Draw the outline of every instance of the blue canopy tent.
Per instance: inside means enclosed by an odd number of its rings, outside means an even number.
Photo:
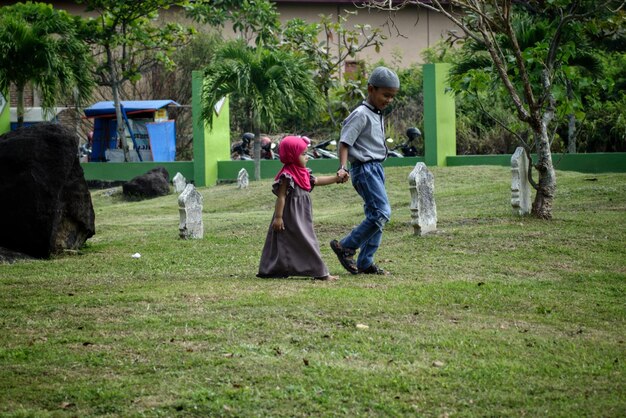
[[[121,101],[121,108],[127,130],[131,138],[133,151],[131,157],[136,156],[138,161],[175,161],[176,138],[175,121],[167,119],[166,107],[171,105],[180,106],[177,102],[170,100],[147,100],[145,101]],[[121,155],[122,143],[117,136],[117,123],[114,104],[112,101],[99,102],[84,110],[86,117],[94,119],[94,128],[91,146],[92,150],[90,161],[119,161],[119,155]]]

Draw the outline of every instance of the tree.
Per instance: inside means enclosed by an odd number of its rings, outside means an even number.
[[[98,85],[110,87],[115,107],[118,137],[121,142],[126,162],[130,160],[129,148],[125,136],[125,124],[120,104],[121,100],[120,93],[121,87],[125,82],[139,80],[143,72],[159,64],[163,64],[169,69],[173,68],[174,64],[170,57],[176,47],[186,42],[193,31],[175,23],[157,24],[158,11],[175,6],[184,6],[189,2],[180,0],[147,0],[137,1],[115,0],[78,0],[87,5],[87,11],[97,11],[99,16],[88,23],[83,30],[84,39],[94,47],[93,52],[98,64],[94,70]]]
[[[576,45],[564,43],[566,31],[573,31],[600,15],[610,15],[619,10],[622,1],[561,0],[516,2],[512,0],[483,1],[475,0],[459,0],[422,2],[412,1],[391,2],[387,0],[369,0],[372,7],[392,9],[412,4],[443,14],[462,30],[468,41],[482,46],[489,61],[485,71],[468,73],[470,78],[485,80],[485,74],[496,74],[510,98],[519,120],[530,129],[537,157],[536,163],[529,165],[538,171],[538,181],[534,181],[529,171],[529,179],[537,191],[532,209],[533,216],[544,219],[550,219],[556,190],[556,176],[552,160],[551,147],[553,136],[551,130],[556,114],[559,99],[564,96],[559,94],[559,74],[563,60]],[[545,32],[540,42],[522,47],[515,28],[516,21],[522,12],[531,13],[535,16],[545,16],[550,18],[543,20]],[[518,139],[523,143],[530,156],[531,144],[518,135]]]
[[[283,111],[289,110],[302,113],[318,111],[317,90],[313,82],[308,62],[304,56],[289,52],[258,47],[251,47],[241,40],[229,42],[218,51],[211,64],[205,68],[202,96],[202,118],[211,125],[214,113],[214,107],[223,97],[236,92],[247,101],[247,108],[255,136],[254,145],[255,179],[260,180],[260,132],[263,127],[275,127],[276,115]]]
[[[202,23],[222,25],[227,21],[233,22],[233,30],[247,43],[270,49],[279,49],[305,54],[312,66],[315,84],[326,100],[328,114],[333,125],[336,125],[329,93],[331,89],[341,83],[342,67],[348,59],[356,57],[359,52],[371,47],[379,50],[385,37],[379,28],[373,28],[369,25],[358,24],[349,28],[347,24],[349,16],[357,12],[339,14],[336,18],[330,15],[320,15],[320,22],[310,24],[300,19],[291,19],[282,26],[275,6],[267,0],[213,0],[196,2],[188,8],[190,16]]]
[[[24,90],[29,83],[40,92],[44,111],[50,112],[54,106],[59,95],[70,96],[75,104],[88,99],[94,86],[90,71],[90,55],[88,47],[77,37],[77,28],[80,22],[80,18],[59,10],[55,10],[49,4],[26,2],[0,8],[0,91],[7,91],[11,82],[15,85],[17,93],[17,124],[22,127],[24,120]]]
[[[204,32],[199,29],[189,43],[177,49],[172,58],[176,63],[176,71],[167,71],[162,65],[156,66],[148,72],[143,74],[140,83],[126,84],[123,95],[140,100],[147,100],[155,98],[168,98],[174,100],[182,106],[167,110],[169,117],[176,120],[176,160],[193,160],[193,128],[191,103],[192,105],[192,88],[191,83],[193,71],[203,68],[210,63],[215,51],[223,42],[219,34],[212,32]]]
[[[275,44],[280,27],[279,15],[274,5],[268,0],[196,0],[185,6],[188,16],[201,23],[221,27],[228,21],[232,22],[234,32],[239,34],[240,38],[251,44],[252,40],[257,45],[266,45]]]
[[[282,31],[280,47],[294,51],[300,51],[306,54],[314,65],[315,71],[315,82],[326,100],[327,112],[333,125],[337,124],[335,118],[329,93],[331,89],[341,84],[342,68],[348,59],[354,59],[359,52],[372,47],[378,52],[386,38],[381,32],[380,28],[373,28],[369,25],[359,24],[355,25],[351,28],[347,26],[348,16],[357,12],[345,12],[345,14],[339,14],[336,19],[328,15],[320,15],[320,22],[309,24],[300,19],[293,19],[287,22]],[[323,41],[318,41],[321,33]]]

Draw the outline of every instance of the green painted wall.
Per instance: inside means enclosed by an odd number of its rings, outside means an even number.
[[[553,160],[557,170],[591,173],[618,172],[626,172],[626,153],[596,153],[592,154],[553,154]],[[446,166],[472,166],[489,165],[510,166],[511,155],[504,154],[500,155],[475,155],[453,156],[447,157]],[[245,167],[250,176],[253,172],[254,166],[253,161],[218,161],[219,181],[231,181],[236,180],[239,170]],[[321,159],[319,160],[310,160],[307,165],[315,174],[333,174],[337,168],[337,160],[331,159]],[[402,166],[413,167],[418,162],[424,162],[424,157],[406,157],[402,158],[390,158],[385,161],[384,166],[389,167]],[[261,177],[265,179],[274,177],[283,165],[278,161],[261,161]]]
[[[133,162],[123,163],[97,162],[81,163],[86,181],[87,180],[118,181],[127,181],[137,176],[144,174],[151,169],[158,166],[165,167],[170,175],[170,180],[179,172],[189,181],[194,181],[194,166],[193,162],[185,161],[179,162]]]
[[[10,98],[8,93],[0,92],[3,95],[0,98],[0,108],[4,107],[0,112],[0,135],[10,131]]]
[[[201,111],[202,107],[201,96],[203,81],[203,72],[194,70],[192,78],[192,96],[194,163],[194,173],[195,183],[198,187],[216,185],[218,178],[218,161],[230,160],[230,133],[229,102],[227,97],[223,103],[218,114],[214,115],[212,128],[201,119]]]
[[[626,172],[626,153],[591,153],[589,154],[552,154],[553,164],[557,170],[570,171],[589,173]],[[472,156],[452,156],[447,158],[447,166],[453,166],[486,165],[495,165],[510,166],[511,155],[474,155]],[[536,154],[532,157],[536,162]]]
[[[446,157],[456,155],[456,121],[454,96],[449,90],[447,81],[450,64],[424,64],[423,69],[424,120],[425,162],[428,166],[446,166]]]
[[[236,180],[238,174],[241,168],[246,168],[250,177],[253,175],[254,165],[253,161],[244,161],[238,160],[236,161],[218,161],[219,181],[229,181]],[[338,165],[338,159],[318,159],[309,161],[307,167],[311,169],[314,175],[325,175],[337,173]],[[270,178],[274,178],[283,165],[279,160],[263,160],[261,163],[261,178],[265,179]],[[423,162],[423,157],[407,157],[403,158],[389,158],[384,162],[384,166],[388,167],[395,166],[413,166],[418,162]]]
[[[125,163],[81,163],[87,180],[122,181],[127,181],[157,166],[162,166],[166,168],[172,177],[179,171],[187,180],[195,182],[194,173],[194,162],[186,161],[182,162],[147,162]],[[553,154],[553,160],[558,170],[583,172],[587,173],[626,172],[626,153],[597,153],[593,154]],[[510,166],[511,155],[468,155],[448,157],[446,166],[472,166],[489,165]],[[239,161],[223,160],[217,162],[218,181],[235,181],[241,168],[246,168],[249,174],[253,174],[254,166],[253,161]],[[337,160],[331,159],[321,159],[319,160],[310,160],[307,166],[312,169],[314,174],[333,174],[337,168]],[[265,179],[274,177],[283,165],[277,160],[261,161],[261,177]],[[424,157],[406,157],[404,158],[389,158],[383,165],[387,167],[400,166],[412,167],[418,162],[424,162]]]

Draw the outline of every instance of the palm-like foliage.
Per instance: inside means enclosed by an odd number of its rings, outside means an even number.
[[[24,114],[24,89],[30,82],[40,93],[44,110],[49,111],[53,108],[59,95],[70,96],[79,103],[89,98],[93,85],[90,73],[90,53],[87,46],[76,36],[76,30],[81,18],[71,16],[63,11],[53,9],[51,5],[27,2],[0,8],[0,90],[7,91],[11,82],[16,86],[18,103],[17,109],[19,126],[23,124]]]
[[[542,15],[533,15],[521,12],[515,14],[515,18],[512,22],[512,27],[520,50],[524,51],[524,57],[528,71],[534,86],[541,90],[541,74],[545,66],[544,60],[541,54],[547,53],[547,39],[554,31],[555,22]],[[573,67],[577,67],[588,73],[594,78],[601,77],[603,70],[602,65],[599,57],[590,46],[582,31],[570,30],[564,30],[561,36],[563,46],[556,60],[555,84],[561,82],[566,83],[567,70]],[[469,38],[463,45],[461,52],[450,73],[452,81],[461,86],[466,87],[469,79],[466,75],[473,70],[486,72],[494,76],[492,81],[497,82],[495,64],[487,52],[483,44]],[[497,34],[495,38],[504,57],[503,61],[508,62],[507,72],[513,79],[518,70],[517,66],[509,63],[514,63],[513,48],[510,37],[502,34]],[[516,86],[521,95],[523,86]]]
[[[260,133],[262,128],[275,128],[276,116],[287,110],[307,114],[317,111],[319,105],[318,94],[306,58],[293,53],[277,50],[266,49],[261,47],[253,48],[240,41],[235,41],[226,44],[216,55],[209,66],[205,68],[202,96],[202,118],[212,125],[215,104],[224,97],[233,93],[237,93],[244,98],[255,135],[254,149],[255,171],[255,178],[260,179]]]

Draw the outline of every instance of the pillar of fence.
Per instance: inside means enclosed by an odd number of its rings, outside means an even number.
[[[437,63],[439,64],[424,64],[423,69],[424,122],[424,161],[429,166],[445,166],[447,156],[456,156],[456,131],[455,100],[448,84],[449,64]]]
[[[200,187],[216,185],[218,177],[218,161],[230,159],[230,127],[228,98],[226,98],[215,108],[212,127],[203,121],[201,117],[202,108],[201,97],[202,87],[204,79],[202,71],[194,71],[192,75],[192,103],[193,125],[193,139],[194,181],[196,186]]]
[[[10,131],[10,100],[8,92],[0,91],[0,135]]]

